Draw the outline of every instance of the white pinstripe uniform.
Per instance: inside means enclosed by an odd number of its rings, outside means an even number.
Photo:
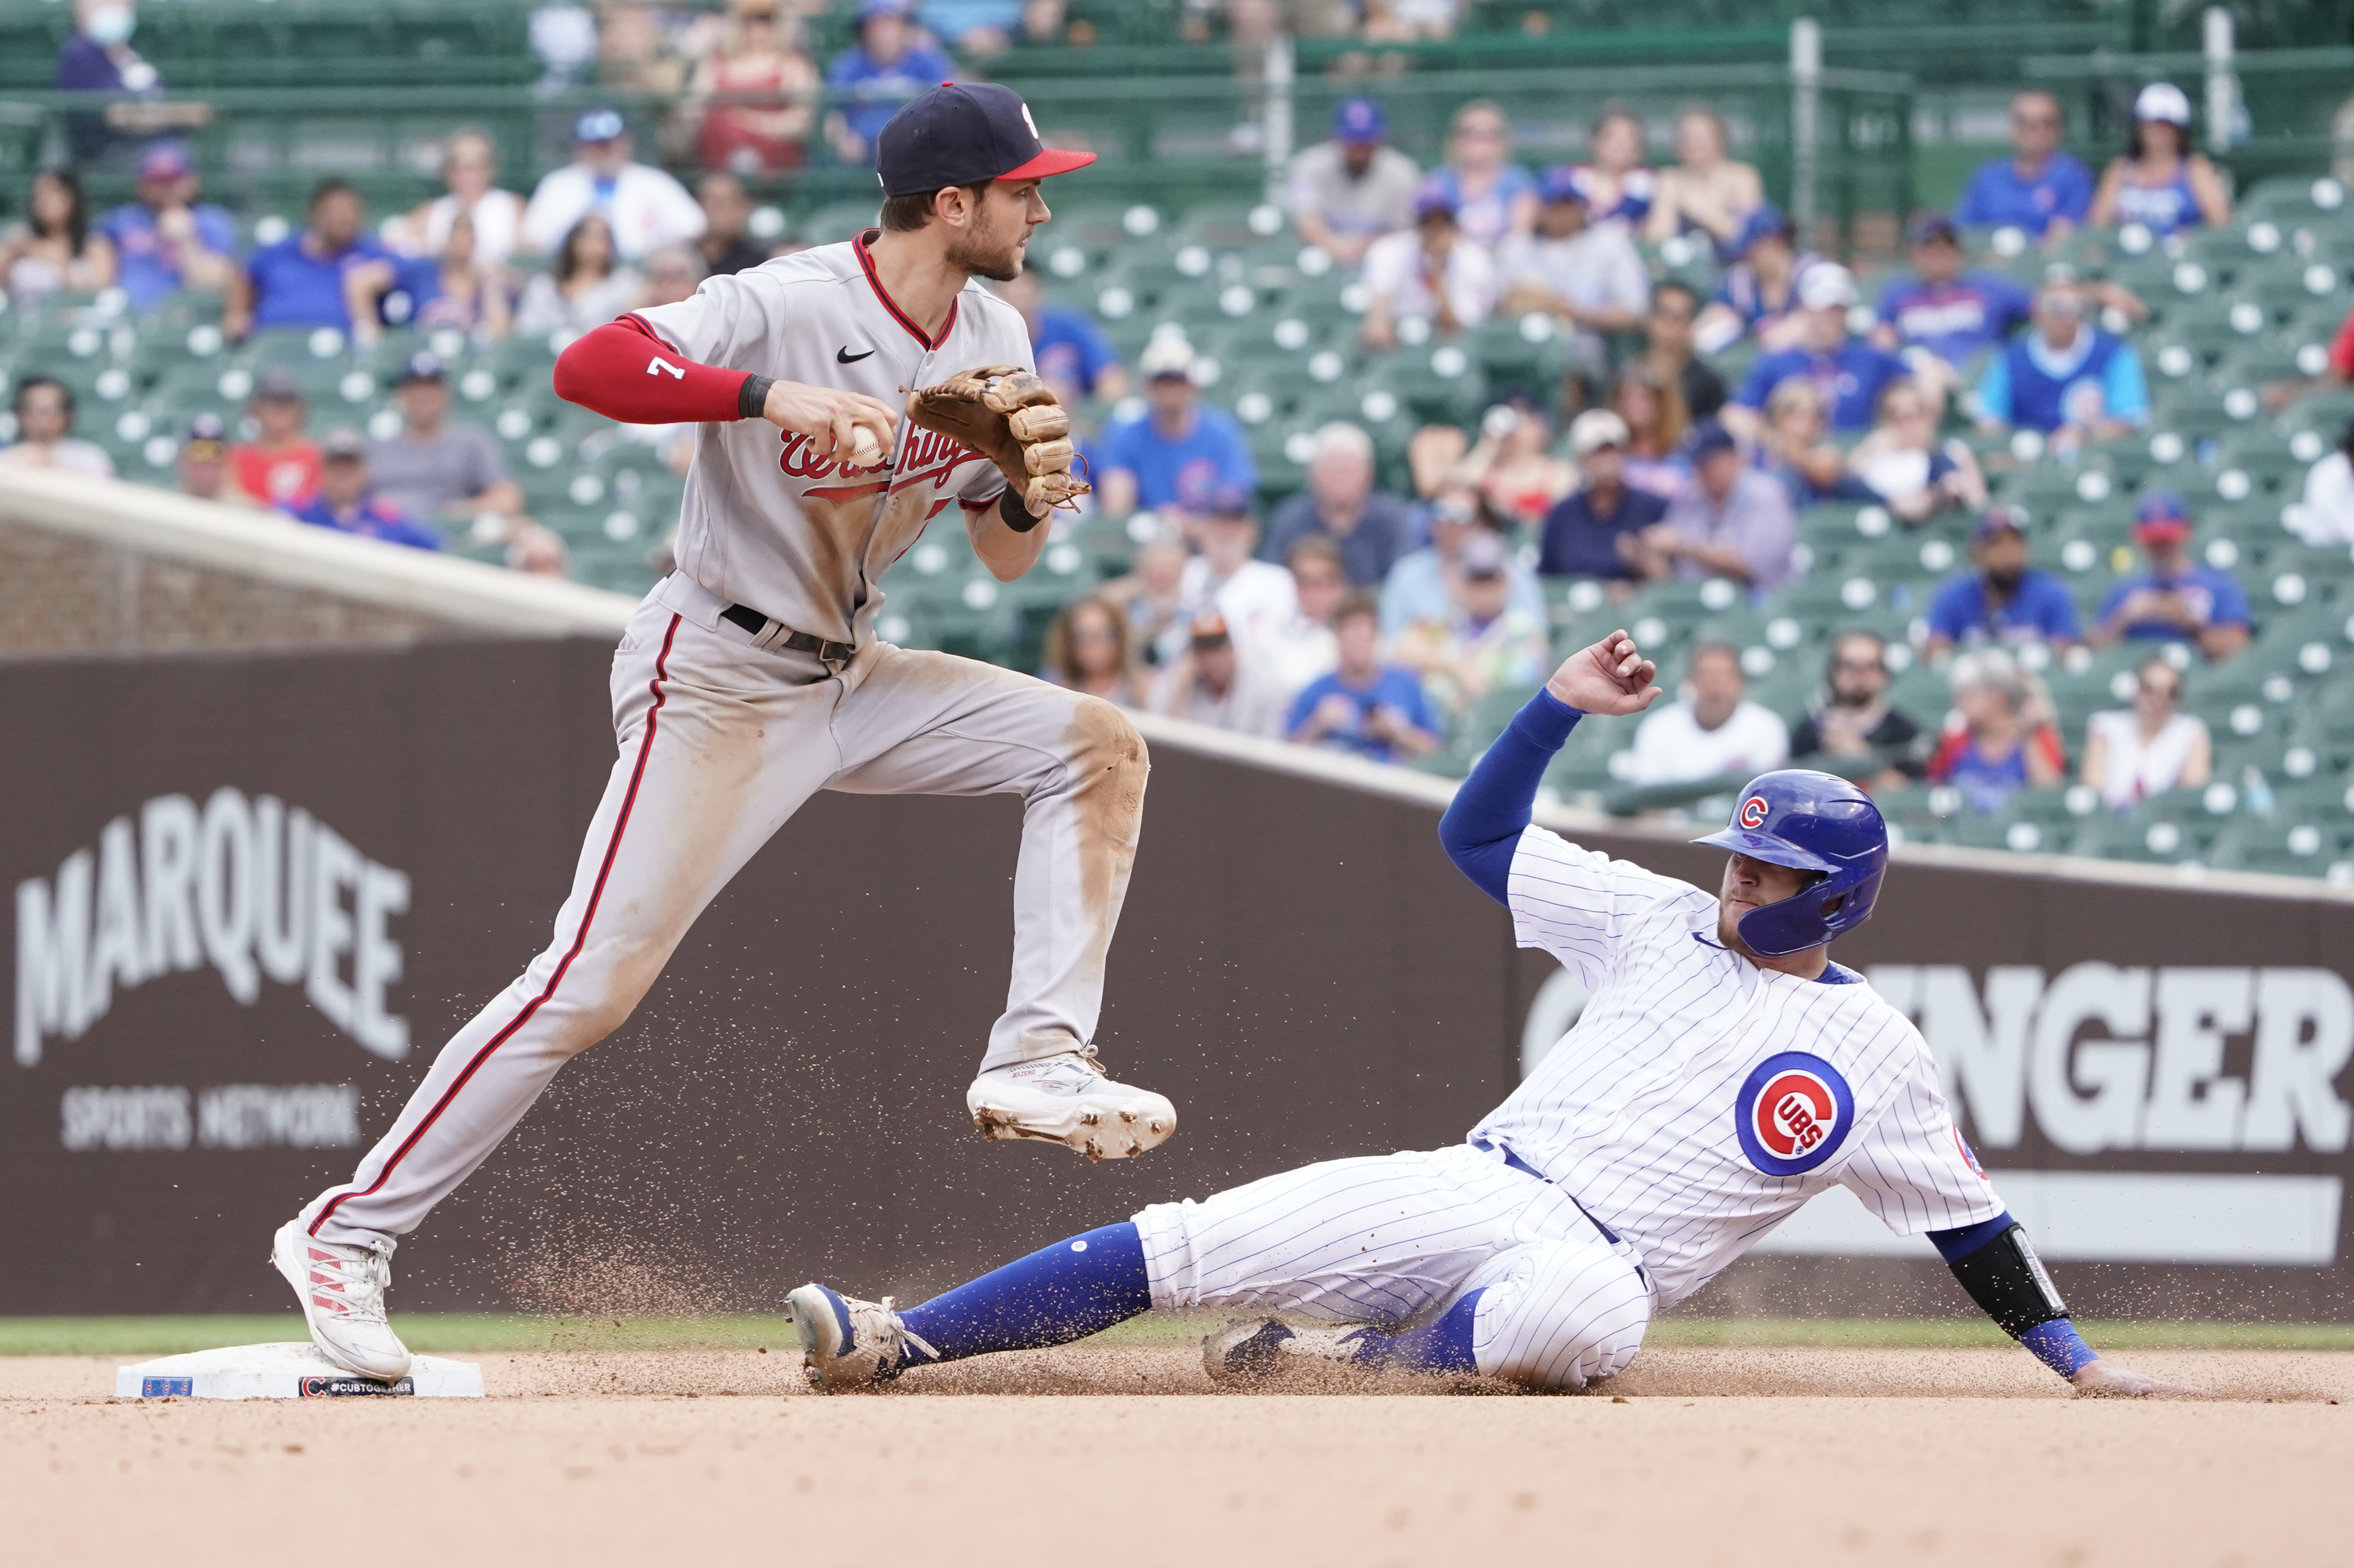
[[[1516,850],[1508,891],[1519,944],[1553,953],[1592,992],[1577,1025],[1461,1147],[1310,1165],[1196,1202],[1151,1206],[1138,1215],[1156,1308],[1243,1307],[1285,1311],[1305,1319],[1405,1327],[1430,1321],[1475,1289],[1474,1350],[1481,1372],[1572,1388],[1624,1369],[1655,1312],[1687,1297],[1816,1193],[1843,1184],[1900,1234],[1962,1227],[1995,1217],[2004,1207],[1957,1135],[1921,1033],[1865,983],[1834,964],[1825,982],[1768,971],[1716,944],[1717,897],[1529,827]]]

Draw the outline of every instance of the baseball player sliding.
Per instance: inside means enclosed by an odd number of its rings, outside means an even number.
[[[1148,763],[1141,737],[1116,707],[1001,668],[877,641],[878,581],[937,514],[955,505],[979,556],[1002,581],[1021,577],[1041,554],[1044,514],[1087,488],[1071,475],[1067,418],[1033,372],[1023,318],[972,281],[1016,277],[1031,234],[1050,217],[1039,182],[1093,162],[1093,154],[1044,149],[1023,101],[1004,87],[947,85],[911,101],[880,134],[881,229],[705,282],[691,299],[621,317],[573,343],[554,372],[558,393],[620,421],[699,424],[673,571],[641,605],[617,650],[610,683],[619,754],[547,949],[450,1041],[397,1121],[346,1183],[323,1193],[275,1235],[272,1260],[300,1298],[315,1343],[336,1363],[370,1378],[399,1379],[410,1360],[384,1311],[393,1245],[490,1154],[564,1064],[625,1021],[700,911],[815,790],[1023,797],[1011,986],[967,1102],[985,1135],[1057,1140],[1097,1159],[1142,1154],[1175,1130],[1169,1100],[1107,1078],[1094,1058],[1104,969],[1137,845]]]
[[[1530,822],[1541,775],[1584,715],[1627,716],[1653,702],[1655,668],[1621,632],[1565,661],[1458,789],[1440,832],[1458,868],[1511,911],[1520,943],[1551,951],[1592,991],[1577,1026],[1460,1146],[1314,1164],[1197,1201],[1163,1204],[1041,1251],[903,1313],[811,1283],[789,1298],[812,1383],[832,1390],[886,1380],[915,1364],[1071,1340],[1150,1308],[1237,1308],[1283,1316],[1246,1319],[1204,1341],[1206,1369],[1221,1382],[1259,1378],[1299,1358],[1576,1388],[1629,1364],[1655,1313],[1690,1295],[1817,1192],[1845,1185],[1900,1234],[1927,1233],[1973,1299],[2079,1392],[2130,1395],[2179,1392],[2099,1358],[2082,1341],[2034,1252],[1956,1131],[1920,1033],[1826,948],[1870,917],[1886,869],[1886,832],[1870,798],[1841,779],[1800,769],[1766,773],[1744,790],[1727,829],[1699,841],[1731,852],[1715,895],[1576,847]]]

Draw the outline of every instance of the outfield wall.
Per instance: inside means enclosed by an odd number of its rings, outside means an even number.
[[[913,1296],[1068,1231],[1309,1160],[1455,1141],[1574,1015],[1578,997],[1551,959],[1514,950],[1504,914],[1451,871],[1432,832],[1447,785],[1344,760],[1155,723],[1146,833],[1110,973],[1102,1048],[1116,1071],[1171,1093],[1184,1118],[1177,1139],[1145,1160],[1092,1168],[1057,1149],[983,1144],[964,1123],[962,1092],[1004,988],[1017,803],[821,795],[715,906],[626,1029],[569,1066],[508,1145],[401,1250],[397,1308],[538,1305],[618,1311],[769,1306],[805,1277]],[[282,1287],[262,1264],[267,1234],[382,1130],[444,1036],[543,944],[609,761],[605,641],[582,638],[428,641],[398,649],[23,662],[0,667],[0,867],[14,1003],[11,1056],[0,1072],[0,1313],[228,1310],[278,1305]],[[2317,885],[1927,849],[1903,852],[1877,920],[1838,951],[1923,1021],[1974,1143],[2084,1312],[2354,1317],[2342,1202],[2354,1072],[2354,898]],[[1692,1311],[1967,1310],[1924,1244],[1892,1239],[1834,1192],[1693,1300]],[[1716,858],[1673,837],[1563,816],[1553,825],[1675,875],[1712,878]]]

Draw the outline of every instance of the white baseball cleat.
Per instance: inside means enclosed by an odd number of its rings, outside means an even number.
[[[910,1344],[932,1359],[938,1355],[928,1344],[905,1330],[888,1296],[877,1303],[849,1298],[814,1281],[790,1292],[786,1301],[804,1352],[805,1377],[820,1392],[833,1392],[891,1381],[904,1370],[905,1350]]]
[[[389,1250],[380,1253],[369,1247],[323,1242],[308,1235],[298,1217],[275,1233],[270,1261],[293,1288],[302,1305],[313,1342],[335,1364],[362,1376],[388,1383],[398,1382],[410,1371],[410,1353],[389,1327],[384,1299],[389,1285]]]
[[[1237,1320],[1203,1340],[1204,1369],[1214,1383],[1236,1384],[1261,1381],[1282,1373],[1288,1363],[1320,1362],[1363,1369],[1366,1365],[1360,1358],[1367,1338],[1387,1338],[1384,1330],[1365,1327],[1296,1330],[1274,1318]]]
[[[1032,1139],[1059,1142],[1096,1160],[1138,1156],[1167,1140],[1176,1129],[1176,1114],[1171,1101],[1157,1093],[1112,1081],[1100,1071],[1091,1046],[982,1072],[968,1092],[968,1106],[976,1126],[988,1139]]]

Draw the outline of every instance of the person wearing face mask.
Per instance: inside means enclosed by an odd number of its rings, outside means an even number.
[[[2032,569],[2024,514],[2011,506],[1990,507],[1975,525],[1970,550],[1976,573],[1958,576],[1941,587],[1927,612],[1929,656],[1940,659],[1959,646],[2043,641],[2056,652],[2082,641],[2077,611],[2065,583],[2051,574]]]
[[[84,92],[150,100],[160,98],[165,86],[158,70],[130,46],[137,24],[132,0],[76,0],[77,30],[60,48],[51,88],[58,93]],[[100,113],[69,115],[66,120],[66,135],[76,163],[84,164],[129,154],[157,132],[202,124],[210,117],[204,105],[117,101]]]

